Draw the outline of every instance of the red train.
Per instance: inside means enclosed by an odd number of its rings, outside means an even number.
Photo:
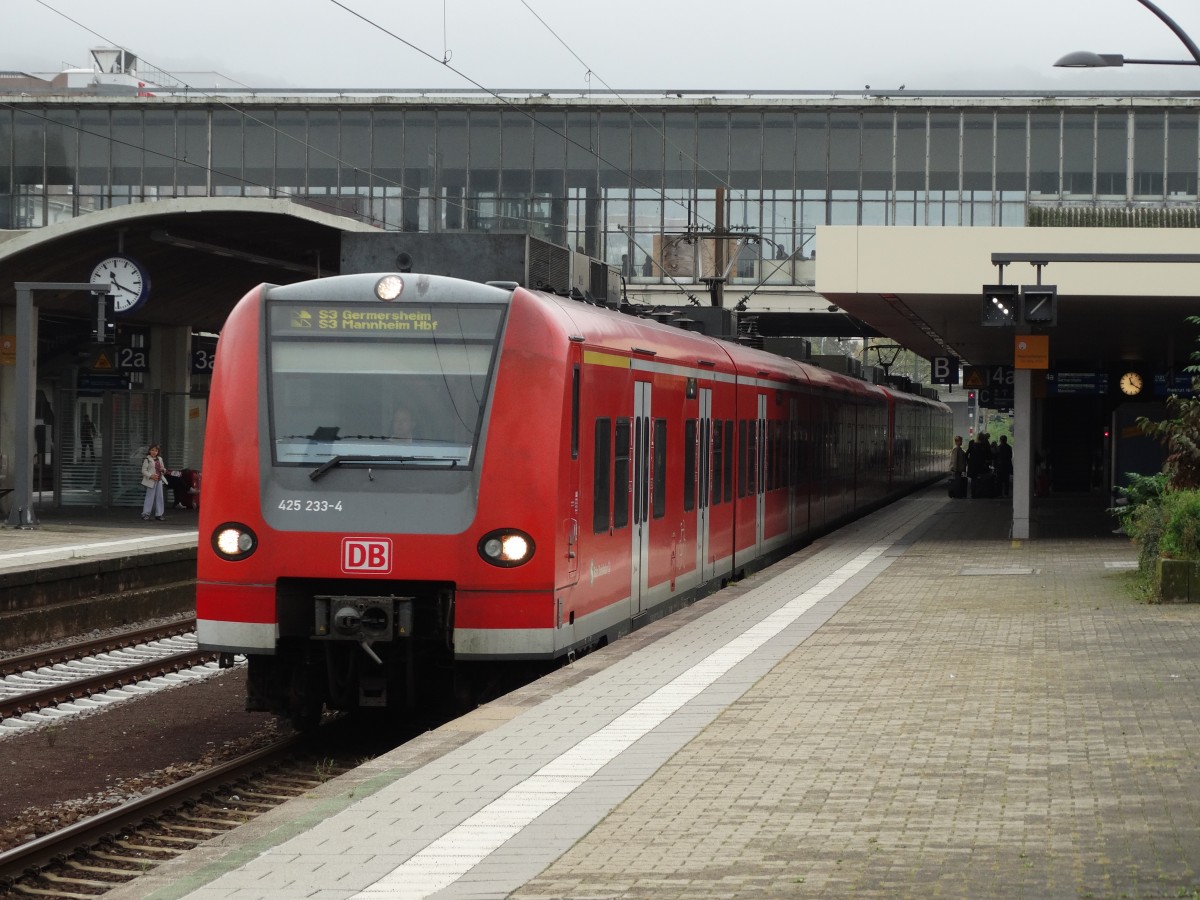
[[[252,290],[235,308],[222,331],[210,394],[197,592],[200,646],[249,657],[247,705],[311,723],[323,709],[408,708],[446,689],[479,661],[555,659],[599,646],[842,523],[943,475],[952,419],[946,406],[693,332],[509,283],[482,284],[417,273],[342,276]]]

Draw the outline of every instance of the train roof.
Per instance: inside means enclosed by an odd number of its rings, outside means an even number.
[[[582,336],[588,344],[619,353],[652,353],[656,358],[694,365],[699,358],[715,363],[718,370],[786,382],[803,383],[867,397],[912,401],[939,407],[945,404],[925,398],[890,389],[793,359],[712,336],[551,293],[539,291],[525,291],[551,308],[557,309],[565,319],[568,336]]]

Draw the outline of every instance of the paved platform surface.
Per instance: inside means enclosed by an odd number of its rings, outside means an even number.
[[[668,897],[1193,897],[1200,883],[1200,606],[1140,604],[1127,591],[1136,549],[1113,530],[1095,497],[1039,504],[1034,541],[1010,541],[1008,505],[1000,501],[951,501],[937,488],[902,501],[703,601],[377,759],[106,896],[113,898]]]
[[[28,569],[74,560],[150,553],[195,545],[197,540],[197,511],[168,509],[163,521],[142,521],[139,509],[112,509],[108,510],[55,508],[37,511],[38,525],[32,528],[0,528],[0,572]]]

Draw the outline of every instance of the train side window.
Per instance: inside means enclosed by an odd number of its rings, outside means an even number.
[[[733,479],[734,439],[733,420],[725,420],[724,439],[726,450],[723,469],[724,473],[724,485],[723,498],[724,502],[731,502],[733,493]]]
[[[748,442],[747,433],[747,419],[738,420],[738,498],[746,497],[747,487],[747,446]]]
[[[593,495],[593,526],[595,534],[609,531],[609,523],[611,488],[610,474],[611,454],[611,421],[607,418],[597,418],[595,424],[594,472]]]
[[[629,517],[631,422],[629,418],[617,418],[615,422],[613,488],[613,528],[620,528],[628,525]]]
[[[654,419],[654,426],[653,439],[654,443],[653,456],[653,497],[652,512],[654,518],[662,518],[665,514],[666,485],[667,477],[667,419]]]
[[[763,438],[766,444],[766,470],[763,477],[765,491],[773,491],[776,487],[777,443],[777,422],[773,420],[766,420]]]
[[[696,420],[689,419],[684,422],[684,488],[683,507],[685,511],[691,511],[695,508],[696,488],[696,443],[697,425]]]
[[[580,367],[577,363],[573,368],[572,389],[571,426],[571,459],[578,459],[579,455],[580,421]]]
[[[747,434],[748,438],[747,457],[747,479],[746,494],[751,495],[758,493],[759,480],[762,474],[759,470],[759,420],[748,421]]]
[[[712,427],[712,455],[711,496],[710,505],[718,505],[722,502],[724,462],[723,428],[721,420],[713,420]]]

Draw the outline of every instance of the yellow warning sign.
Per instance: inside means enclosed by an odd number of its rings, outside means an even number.
[[[97,355],[91,369],[98,370],[112,370],[114,366],[107,353],[101,350]]]
[[[981,370],[977,367],[967,367],[964,374],[964,387],[982,388],[986,386],[986,381]]]

